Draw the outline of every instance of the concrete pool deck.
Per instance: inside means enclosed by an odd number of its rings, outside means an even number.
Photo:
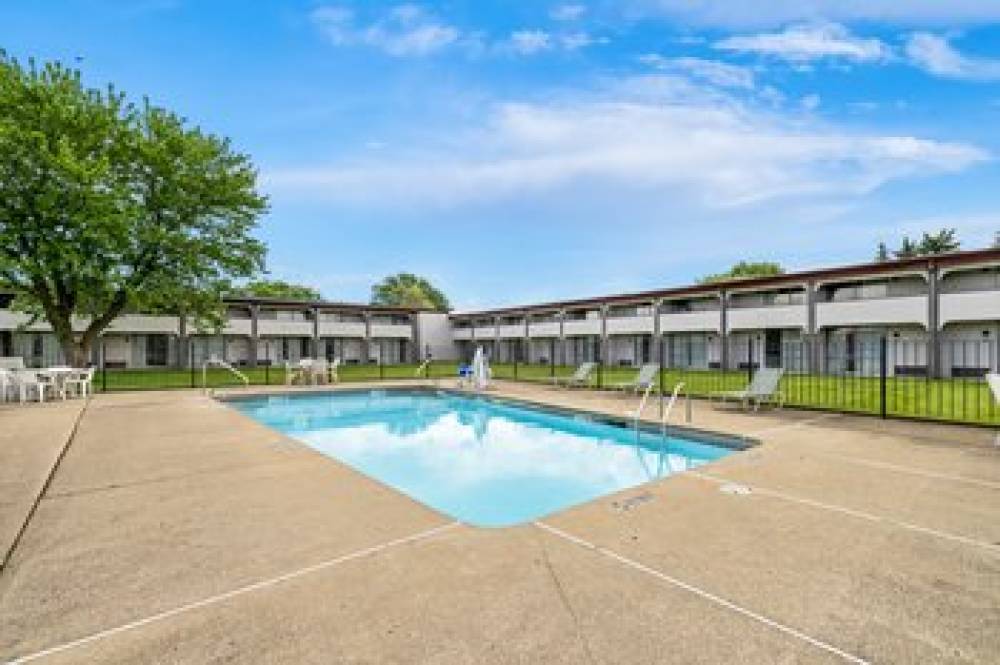
[[[698,470],[606,497],[524,526],[493,531],[461,525],[197,392],[100,394],[84,408],[82,401],[0,409],[0,553],[13,549],[0,577],[0,662],[79,663],[392,663],[995,662],[1000,649],[1000,453],[987,430],[789,410],[746,414],[704,402],[693,404],[693,427],[756,437],[762,444]],[[617,395],[500,382],[495,394],[622,415],[637,402]],[[730,482],[751,488],[749,495],[721,492]]]

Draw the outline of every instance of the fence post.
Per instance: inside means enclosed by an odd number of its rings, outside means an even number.
[[[879,352],[880,362],[879,374],[880,382],[880,415],[883,420],[887,417],[887,338],[883,335],[880,339],[880,354]]]
[[[196,384],[195,361],[193,350],[193,340],[189,340],[189,344],[188,355],[189,359],[190,379],[190,388],[196,388]]]
[[[102,392],[107,392],[107,376],[106,353],[106,345],[103,337],[101,340],[101,351],[100,356],[102,380]]]
[[[514,360],[513,372],[513,376],[514,380],[518,380],[518,357],[516,354]]]
[[[598,363],[597,368],[597,389],[599,390],[603,388],[603,361]]]
[[[754,358],[753,354],[754,340],[753,333],[750,333],[748,341],[748,381],[751,382],[753,381],[754,371]]]

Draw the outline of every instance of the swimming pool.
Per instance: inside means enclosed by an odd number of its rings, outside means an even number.
[[[503,400],[434,390],[392,389],[250,397],[230,400],[228,404],[254,419],[292,437],[433,508],[467,524],[492,527],[520,524],[604,495],[699,466],[730,454],[741,444],[668,432],[665,438],[657,431],[640,431],[591,415],[545,409]]]

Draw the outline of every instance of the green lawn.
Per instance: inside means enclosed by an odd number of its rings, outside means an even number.
[[[985,382],[973,380],[932,380],[900,377],[888,379],[886,387],[886,409],[887,415],[971,423],[1000,425],[1000,413]],[[788,374],[781,383],[787,405],[858,413],[879,414],[881,407],[879,378]],[[113,391],[202,387],[201,370],[144,369],[140,370],[108,370],[106,377],[99,371],[95,377],[95,389]],[[669,392],[677,382],[683,381],[688,394],[702,398],[720,390],[744,389],[748,381],[747,371],[691,370],[663,370],[663,386]],[[339,368],[341,382],[373,381],[414,378],[418,365],[349,365]],[[494,378],[548,383],[553,376],[564,377],[571,375],[576,368],[569,366],[495,364],[491,367]],[[592,376],[591,388],[610,388],[616,383],[630,381],[638,370],[616,367],[602,368]],[[285,381],[284,368],[241,369],[253,385],[282,385]],[[214,368],[207,372],[207,386],[215,388],[241,385],[236,377],[224,369]],[[457,363],[441,361],[431,364],[430,376],[434,378],[451,378],[457,375]]]

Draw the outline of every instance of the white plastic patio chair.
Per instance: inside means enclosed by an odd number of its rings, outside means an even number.
[[[20,370],[25,369],[24,359],[19,356],[11,356],[7,357],[0,357],[0,369],[13,370]]]
[[[12,398],[15,390],[15,380],[12,372],[5,368],[0,368],[0,403],[3,403],[7,401],[9,397]]]
[[[338,370],[341,364],[342,360],[340,357],[335,357],[332,362],[329,366],[328,371],[328,378],[330,383],[338,383],[339,379]]]
[[[63,382],[63,388],[64,394],[75,394],[82,397],[89,397],[92,393],[92,387],[95,370],[93,367],[81,370],[68,375]]]
[[[757,371],[747,388],[743,390],[731,391],[720,391],[712,393],[712,397],[718,397],[723,401],[730,399],[740,401],[745,411],[752,403],[756,412],[763,402],[775,402],[779,409],[783,407],[784,398],[783,394],[779,389],[779,384],[784,372],[784,368],[762,368]]]
[[[14,375],[15,389],[19,396],[21,404],[29,400],[29,396],[33,396],[40,403],[45,401],[46,393],[54,393],[55,386],[51,379],[33,370],[19,370],[11,373]]]

